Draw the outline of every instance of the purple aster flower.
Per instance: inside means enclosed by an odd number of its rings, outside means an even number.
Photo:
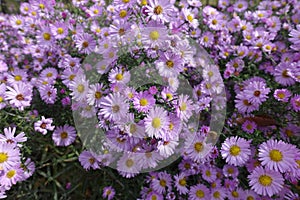
[[[241,114],[242,113],[249,113],[255,110],[258,110],[259,109],[259,105],[255,104],[252,104],[243,92],[239,93],[236,97],[237,99],[235,101],[235,106]]]
[[[290,102],[294,111],[299,112],[300,110],[300,95],[297,94],[293,96],[290,100]]]
[[[12,167],[16,165],[16,164],[20,162],[20,152],[18,148],[16,148],[14,144],[8,143],[0,143],[0,169],[8,170]]]
[[[50,104],[54,104],[56,100],[57,93],[57,89],[52,85],[48,84],[44,85],[43,84],[40,88],[39,86],[39,91],[41,98],[45,103]]]
[[[208,31],[207,31],[203,33],[200,39],[200,44],[204,46],[205,47],[211,47],[214,43],[214,37],[213,33],[212,33]]]
[[[274,73],[275,80],[279,83],[284,86],[289,86],[295,84],[295,80],[289,75],[290,73],[290,69],[289,64],[285,62],[281,62],[280,64],[276,66]]]
[[[263,103],[268,98],[267,94],[268,95],[270,91],[270,88],[267,88],[265,82],[259,81],[254,81],[249,84],[249,85],[245,87],[243,92],[249,100],[249,102],[253,103],[254,104],[259,105]]]
[[[195,15],[192,11],[192,10],[185,8],[183,8],[182,11],[183,15],[185,19],[189,24],[191,27],[196,28],[198,27],[199,23],[197,19],[196,20]]]
[[[178,98],[176,106],[176,113],[179,118],[184,121],[188,121],[188,120],[192,115],[195,108],[192,100],[190,100],[188,95],[185,95],[181,94]]]
[[[227,160],[225,161],[229,164],[236,166],[241,166],[245,164],[248,160],[251,154],[250,147],[250,142],[252,141],[248,141],[242,138],[240,138],[236,136],[237,137],[233,137],[227,138],[226,139],[222,145],[221,149],[220,151],[223,158]]]
[[[148,5],[146,5],[146,9],[145,11],[147,14],[147,18],[155,21],[162,22],[169,22],[171,14],[174,10],[173,6],[169,1],[165,0],[149,0]]]
[[[0,110],[6,106],[6,103],[4,101],[5,97],[6,85],[5,83],[1,83],[0,86]]]
[[[271,139],[266,142],[262,143],[259,147],[258,152],[259,161],[261,161],[262,166],[264,166],[268,169],[283,173],[288,171],[297,166],[294,156],[297,149],[294,145],[286,143],[281,140],[278,141],[276,140]]]
[[[168,128],[169,122],[168,118],[167,113],[162,107],[154,107],[149,110],[149,114],[148,115],[145,119],[145,130],[149,137],[153,137],[154,136],[157,138],[163,138],[164,133]]]
[[[171,175],[166,172],[159,172],[156,179],[153,179],[150,185],[152,189],[160,194],[164,194],[167,190],[173,188],[171,187],[172,181]]]
[[[95,50],[96,46],[96,42],[92,36],[93,35],[91,35],[87,33],[84,33],[77,36],[76,36],[75,40],[76,46],[80,51],[81,52],[85,54],[89,54]]]
[[[154,200],[152,199],[159,200],[163,200],[164,198],[164,196],[163,195],[158,193],[159,192],[152,191],[148,193],[145,199],[146,200]]]
[[[292,94],[291,93],[288,89],[277,89],[274,91],[274,95],[273,95],[276,100],[284,102],[288,102],[289,98]]]
[[[50,27],[52,35],[57,39],[64,39],[68,34],[68,28],[66,24],[62,22],[57,22],[54,24],[50,24]]]
[[[89,83],[88,80],[86,80],[85,76],[81,74],[78,74],[70,84],[70,88],[72,92],[71,95],[73,99],[79,102],[82,101],[86,100],[87,93],[88,91],[88,87]]]
[[[41,31],[39,31],[37,36],[37,40],[40,45],[49,46],[47,45],[52,45],[54,41],[54,38],[49,27],[46,26],[41,28]]]
[[[299,23],[296,27],[296,29],[292,29],[290,33],[289,32],[289,36],[292,38],[289,38],[289,42],[290,41],[294,44],[298,44],[299,46],[300,42],[299,40],[300,36],[300,27]]]
[[[105,187],[103,188],[103,192],[102,196],[103,198],[107,198],[109,200],[113,199],[115,194],[115,189],[111,186],[107,186],[109,187]]]
[[[257,127],[257,124],[253,121],[246,120],[243,124],[242,127],[243,131],[247,132],[248,133],[252,134]]]
[[[135,176],[140,172],[141,168],[142,167],[138,165],[137,158],[134,154],[128,153],[124,153],[122,157],[117,161],[117,169],[122,176],[128,178],[134,177]]]
[[[51,125],[53,121],[52,118],[47,118],[47,119],[43,116],[42,115],[42,119],[34,123],[34,127],[35,131],[42,133],[44,135],[48,134],[47,133],[47,130],[53,131],[55,127]]]
[[[117,92],[118,93],[110,93],[108,96],[104,97],[100,104],[100,109],[99,114],[103,116],[106,119],[111,120],[115,120],[113,121],[119,120],[123,117],[125,116],[128,111],[129,107],[126,97],[121,94]]]
[[[228,177],[237,178],[237,177],[239,174],[238,168],[232,165],[231,165],[225,164],[227,165],[224,165],[223,169],[223,173],[225,177]]]
[[[226,198],[227,194],[226,188],[222,187],[218,186],[220,187],[216,187],[212,189],[211,188],[210,195],[210,200],[222,200]]]
[[[4,129],[4,135],[0,134],[0,142],[4,142],[9,143],[15,145],[15,147],[17,146],[21,147],[23,145],[18,144],[18,143],[27,141],[27,137],[26,137],[24,132],[19,133],[17,136],[14,136],[16,131],[16,127],[9,127]]]
[[[9,102],[12,106],[17,108],[22,111],[26,107],[30,106],[30,103],[32,99],[32,86],[28,84],[22,82],[18,82],[20,83],[13,84],[13,87],[7,86],[7,89],[10,91],[7,91],[5,96],[5,100],[8,100]]]
[[[204,137],[202,137],[197,134],[195,137],[191,137],[187,139],[185,146],[186,152],[185,152],[188,157],[189,158],[196,162],[203,162],[205,161],[210,157],[208,156],[211,151],[212,147],[211,143],[207,143],[204,141]]]
[[[25,180],[32,176],[32,175],[35,171],[35,163],[33,161],[32,162],[30,158],[27,158],[24,163],[25,164],[21,164],[21,168],[22,168],[24,173],[23,176],[24,180]]]
[[[153,23],[149,23],[147,26],[142,28],[141,33],[142,38],[141,38],[143,46],[146,48],[157,48],[161,47],[163,48],[164,43],[167,39],[168,32],[167,31],[166,27],[160,24]]]
[[[174,178],[175,186],[180,195],[185,194],[187,194],[189,191],[187,187],[187,178],[188,178],[184,173],[180,173],[180,174],[174,176]]]
[[[56,128],[53,133],[52,138],[56,146],[67,146],[71,144],[75,141],[76,137],[76,131],[74,127],[73,126],[65,125],[64,126],[60,126],[56,127]]]
[[[157,68],[160,75],[164,77],[172,77],[176,76],[181,72],[183,71],[183,63],[180,56],[177,54],[172,53],[168,52],[164,52],[157,61],[156,64],[156,68]]]
[[[203,165],[205,166],[201,167],[202,177],[204,180],[210,183],[214,182],[217,178],[217,173],[216,169],[212,166],[208,165]]]
[[[122,71],[122,68],[120,67],[118,68],[112,69],[109,74],[109,76],[108,80],[112,83],[118,83],[127,84],[130,80],[131,75],[129,71]]]
[[[191,186],[189,193],[189,199],[194,200],[211,200],[210,195],[210,191],[205,185],[201,184],[196,184],[198,185]]]
[[[79,156],[79,160],[84,169],[89,170],[91,168],[95,169],[99,169],[100,168],[99,155],[98,155],[95,153],[94,152],[85,150],[86,151],[81,152],[81,154]]]
[[[238,12],[242,12],[246,10],[248,7],[248,3],[246,1],[240,0],[236,2],[235,2],[233,6],[234,11]]]
[[[4,175],[1,177],[0,178],[1,185],[9,188],[10,187],[13,185],[15,185],[18,181],[22,181],[23,180],[23,176],[24,172],[22,168],[21,168],[19,164],[16,165],[11,167],[12,168],[6,169],[4,171]]]
[[[147,91],[145,92],[141,92],[137,93],[133,99],[133,103],[135,108],[140,112],[148,112],[155,104],[155,100],[153,96]]]
[[[175,150],[179,143],[178,144],[178,139],[176,138],[171,140],[171,139],[163,141],[164,140],[158,141],[157,148],[157,150],[161,156],[165,157],[166,158],[172,155],[173,153],[174,155]],[[166,136],[161,136],[164,137]]]
[[[255,168],[253,172],[248,176],[249,182],[249,184],[251,187],[257,194],[271,197],[275,194],[278,194],[282,189],[284,184],[284,180],[280,172],[275,171],[267,169],[264,169],[264,168],[260,166]]]

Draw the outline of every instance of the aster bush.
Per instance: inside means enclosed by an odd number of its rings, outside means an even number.
[[[300,2],[296,0],[274,1],[240,1],[219,0],[216,6],[209,6],[195,0],[180,1],[170,0],[73,0],[66,3],[53,0],[31,0],[20,3],[19,13],[10,14],[0,13],[0,181],[0,198],[15,199],[204,199],[299,199],[300,159],[299,141],[300,123],[300,39]]]

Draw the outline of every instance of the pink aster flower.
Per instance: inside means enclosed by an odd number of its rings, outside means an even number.
[[[103,191],[102,197],[106,199],[107,198],[108,200],[112,200],[114,198],[115,194],[115,189],[111,186],[107,186],[109,187],[105,187],[104,186]]]
[[[256,123],[253,121],[246,120],[243,124],[242,127],[243,131],[247,132],[248,133],[253,133],[254,131],[257,127]]]
[[[13,84],[13,87],[7,86],[7,89],[10,90],[6,92],[6,96],[5,99],[9,101],[9,102],[12,106],[17,108],[22,111],[26,107],[30,106],[30,103],[32,99],[32,86],[28,84],[21,82],[20,82],[16,84]]]
[[[175,186],[180,195],[188,193],[189,191],[187,187],[187,181],[188,175],[187,177],[184,173],[180,173],[180,174],[174,176],[174,178]]]
[[[156,179],[153,179],[150,185],[152,189],[160,194],[164,194],[167,190],[167,189],[171,189],[172,180],[171,175],[166,172],[159,172]]]
[[[284,173],[296,167],[298,165],[295,161],[294,156],[296,151],[296,147],[293,145],[286,143],[281,140],[278,141],[273,139],[271,139],[266,142],[262,143],[259,147],[258,152],[259,161],[261,161],[262,166],[264,166],[268,169],[273,170]]]
[[[60,126],[56,127],[56,128],[53,133],[52,138],[56,146],[67,146],[71,144],[75,141],[76,137],[76,131],[74,127],[73,126],[65,125],[64,126]]]
[[[227,160],[225,161],[229,164],[236,166],[241,166],[245,164],[248,160],[251,154],[250,145],[250,141],[248,141],[242,138],[236,136],[234,137],[226,138],[226,139],[222,145],[221,149],[220,151],[223,158]]]
[[[53,131],[55,127],[51,125],[53,121],[52,118],[47,118],[47,119],[43,116],[42,115],[42,119],[34,123],[34,127],[35,131],[42,133],[44,135],[48,134],[47,133],[47,130]]]
[[[254,169],[248,177],[249,181],[249,185],[250,185],[252,190],[254,190],[257,194],[271,197],[275,194],[278,194],[282,189],[284,184],[284,180],[280,172],[275,171],[267,169],[262,168],[264,167],[259,166]]]
[[[137,93],[133,99],[133,103],[135,108],[140,112],[148,112],[155,104],[155,100],[153,96],[147,91],[145,92],[141,92]]]
[[[27,141],[27,137],[26,137],[24,132],[19,133],[18,135],[14,136],[16,131],[16,127],[9,127],[4,129],[4,135],[0,134],[0,142],[4,142],[8,143],[13,144],[16,146],[22,147],[21,146],[23,145],[18,144],[18,143]]]
[[[157,68],[160,75],[164,77],[172,77],[176,76],[181,72],[183,71],[183,63],[180,56],[177,54],[172,53],[168,52],[166,52],[162,54],[159,59],[156,63],[156,68]]]
[[[292,94],[291,93],[288,89],[277,89],[274,91],[274,95],[273,95],[276,100],[284,102],[288,102],[289,98]]]
[[[156,48],[163,47],[164,43],[167,39],[168,32],[165,26],[164,26],[160,24],[152,23],[150,23],[146,26],[148,27],[143,27],[142,31],[141,29],[141,34],[142,38],[141,38],[143,46],[147,48]]]
[[[254,81],[249,84],[249,85],[245,87],[243,92],[249,100],[249,102],[254,103],[252,104],[257,104],[259,105],[263,103],[261,102],[267,101],[265,100],[269,97],[267,95],[269,94],[270,90],[271,89],[266,86],[265,82],[261,81]]]
[[[57,94],[57,89],[52,85],[48,84],[46,85],[41,85],[43,86],[39,87],[39,91],[41,98],[45,103],[50,104],[54,104],[56,100]]]

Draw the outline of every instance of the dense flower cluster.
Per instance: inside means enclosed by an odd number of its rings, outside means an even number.
[[[69,8],[62,3],[44,0],[30,0],[29,3],[21,3],[20,14],[12,15],[0,14],[0,76],[0,109],[8,113],[12,110],[31,113],[34,117],[28,120],[36,134],[46,136],[51,132],[53,142],[57,147],[73,145],[78,135],[83,141],[84,135],[71,120],[63,121],[74,117],[61,115],[63,119],[54,119],[49,116],[39,115],[34,102],[39,101],[50,108],[59,105],[79,114],[75,120],[82,122],[97,117],[97,126],[104,134],[91,141],[101,145],[100,149],[88,148],[81,152],[78,159],[85,170],[97,170],[114,164],[121,176],[131,178],[143,171],[157,168],[162,161],[179,153],[180,158],[173,169],[148,173],[140,194],[140,199],[299,199],[300,157],[299,141],[300,129],[299,119],[300,105],[300,24],[300,2],[296,0],[276,1],[264,0],[255,5],[250,1],[239,0],[232,3],[228,0],[218,0],[218,7],[204,6],[197,0],[180,1],[166,0],[115,0],[108,4],[101,0],[73,0]],[[0,134],[0,198],[6,198],[5,192],[11,189],[13,185],[30,177],[35,170],[35,164],[21,153],[28,139],[34,140],[35,135],[25,132],[16,134],[16,129],[22,131],[22,126],[6,126]],[[226,123],[221,133],[215,133],[208,121],[214,118],[209,113],[222,110],[227,105]],[[204,47],[216,65],[204,61],[194,47],[195,43]],[[109,185],[103,189],[102,198],[113,199],[119,192]],[[217,144],[207,142],[209,137],[220,137]],[[182,85],[184,80],[188,81],[191,92],[185,93],[189,88]],[[221,94],[225,88],[227,102]],[[159,76],[157,83],[152,81]]]

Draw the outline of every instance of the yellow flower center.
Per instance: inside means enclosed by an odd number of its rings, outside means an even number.
[[[209,71],[208,74],[209,77],[211,77],[215,74],[211,71]]]
[[[77,91],[80,93],[84,92],[85,88],[83,84],[79,84],[77,87]]]
[[[163,179],[160,180],[160,185],[163,187],[167,186],[166,185],[166,181]]]
[[[82,44],[83,48],[87,48],[89,46],[89,42],[88,41],[84,41]]]
[[[122,0],[123,3],[129,3],[131,1],[129,0]]]
[[[173,122],[172,124],[171,122],[169,125],[169,130],[173,130],[174,126]]]
[[[187,105],[184,101],[179,108],[181,111],[186,111],[187,107]]]
[[[39,6],[42,10],[45,9],[45,5],[43,4],[39,4]]]
[[[17,81],[18,81],[22,80],[22,76],[18,75],[17,75],[13,78]]]
[[[3,163],[7,161],[8,160],[8,156],[7,153],[0,153],[0,163]]]
[[[233,156],[238,156],[239,155],[241,150],[239,146],[235,145],[233,145],[230,149],[230,154]]]
[[[150,35],[150,39],[153,40],[159,40],[157,39],[161,36],[160,35],[158,31],[151,31],[149,37]]]
[[[141,0],[141,4],[142,6],[146,6],[147,4],[147,0]]]
[[[149,105],[148,104],[148,103],[147,99],[143,98],[140,100],[140,105],[143,106]]]
[[[102,93],[98,91],[95,92],[95,97],[96,99],[100,99],[102,97]]]
[[[166,60],[166,64],[168,68],[173,68],[174,66],[174,62],[172,60],[168,60],[167,62]]]
[[[64,29],[60,27],[60,28],[57,29],[57,33],[59,34],[63,34],[64,33]]]
[[[89,157],[89,162],[90,164],[94,164],[95,162],[95,158],[91,157],[90,159]]]
[[[22,21],[18,19],[17,21],[16,19],[16,24],[19,25],[23,24],[22,23]]]
[[[3,97],[0,96],[0,103],[3,102]]]
[[[173,97],[174,96],[170,93],[167,93],[166,96],[168,100],[171,100]]]
[[[73,74],[69,76],[69,80],[71,80],[72,81],[75,77],[75,75]]]
[[[135,124],[131,124],[130,127],[130,133],[132,134],[136,132],[137,130],[137,128]]]
[[[253,196],[249,196],[245,199],[248,200],[255,200]]]
[[[243,8],[243,4],[238,4],[238,6],[236,6],[240,9]]]
[[[282,161],[283,156],[282,155],[282,154],[279,150],[275,149],[271,150],[269,153],[269,157],[270,155],[271,160],[277,162]]]
[[[48,41],[51,39],[51,35],[48,33],[44,33],[43,36],[44,39]]]
[[[60,135],[62,139],[66,139],[68,137],[68,133],[66,132],[62,132]]]
[[[16,172],[15,170],[11,170],[9,171],[8,171],[6,175],[8,179],[9,178],[10,179],[15,176]]]
[[[209,40],[210,39],[206,36],[204,36],[203,40],[205,41],[203,42],[208,42]]]
[[[208,170],[207,169],[205,173],[206,175],[206,176],[210,177],[211,176],[211,172]]]
[[[192,15],[187,15],[187,20],[191,22],[192,22],[194,18],[193,17]]]
[[[235,198],[239,197],[239,193],[236,191],[232,191],[232,193],[231,193],[234,198],[235,196]]]
[[[196,196],[199,198],[203,198],[205,195],[205,193],[201,190],[197,190],[196,192]]]
[[[186,179],[184,178],[179,180],[179,184],[182,186],[186,186]]]
[[[234,170],[233,168],[228,168],[227,172],[230,174],[233,174]]]
[[[53,75],[54,74],[50,72],[45,75],[48,77],[52,77]]]
[[[219,198],[220,197],[220,193],[221,192],[217,191],[213,193],[213,195],[215,198]]]
[[[259,183],[264,186],[270,186],[272,182],[272,178],[270,176],[266,175],[261,175],[259,178]]]
[[[157,118],[153,118],[152,123],[152,127],[156,129],[160,127],[161,126],[161,122],[160,118],[156,117]]]
[[[119,73],[119,75],[118,73],[115,77],[117,81],[121,81],[123,79],[123,75]]]
[[[126,159],[126,165],[129,169],[130,168],[134,165],[134,161],[132,159],[128,159],[127,161]]]
[[[163,12],[163,8],[159,5],[155,7],[153,13],[154,11],[154,14],[158,15],[162,13]]]
[[[93,12],[95,15],[99,13],[99,10],[97,9],[96,8]]]
[[[219,22],[215,19],[213,19],[212,22],[213,25],[215,25]]]
[[[121,18],[125,18],[127,15],[127,11],[125,10],[121,10],[119,14],[119,15]]]
[[[194,144],[194,148],[198,153],[202,151],[203,149],[203,144],[201,142],[197,142]]]
[[[285,94],[283,93],[278,93],[277,96],[278,98],[283,99],[285,96]]]

